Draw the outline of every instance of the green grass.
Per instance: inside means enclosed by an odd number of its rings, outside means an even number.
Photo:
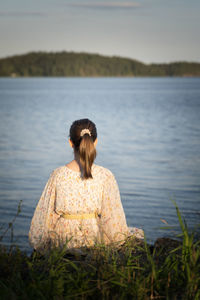
[[[141,300],[150,299],[187,299],[196,300],[200,299],[200,242],[194,240],[194,233],[189,233],[186,222],[184,221],[175,202],[178,219],[182,233],[178,240],[173,240],[164,238],[157,241],[153,246],[148,244],[145,238],[144,242],[130,237],[123,246],[116,248],[103,245],[98,245],[90,249],[86,249],[84,254],[70,254],[67,250],[67,243],[65,248],[52,250],[48,255],[43,256],[35,252],[29,257],[16,247],[8,250],[1,246],[0,251],[0,299],[35,299],[53,299],[57,300],[68,299],[137,299]]]

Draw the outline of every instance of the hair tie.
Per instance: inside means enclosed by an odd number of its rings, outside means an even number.
[[[86,134],[89,134],[87,135],[91,136],[91,133],[89,129],[82,129],[80,133],[80,137],[82,137]]]

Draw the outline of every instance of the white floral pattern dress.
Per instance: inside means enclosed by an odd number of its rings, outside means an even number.
[[[123,241],[129,234],[134,234],[141,239],[143,236],[143,231],[136,228],[128,228],[120,197],[119,189],[114,176],[109,170],[103,167],[93,164],[92,169],[92,179],[82,180],[80,172],[76,172],[70,169],[66,165],[58,168],[52,172],[35,210],[31,223],[29,234],[29,240],[32,247],[37,250],[42,251],[49,249],[53,246],[62,246],[67,242],[68,248],[79,248],[83,246],[92,246],[97,243],[102,243],[109,244],[113,242],[118,242]],[[87,214],[96,213],[96,217],[83,219],[66,219],[61,216],[64,214],[70,214],[74,215]]]

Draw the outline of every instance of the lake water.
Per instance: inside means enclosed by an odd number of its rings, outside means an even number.
[[[30,253],[31,249],[28,243],[28,233],[31,219],[38,200],[51,171],[57,167],[65,164],[73,158],[72,150],[68,145],[68,133],[71,123],[76,119],[89,118],[97,124],[99,142],[97,147],[98,155],[95,163],[108,168],[114,173],[119,185],[122,201],[126,215],[128,225],[143,228],[149,241],[154,241],[158,237],[174,234],[168,231],[160,229],[163,225],[161,219],[166,220],[170,225],[174,225],[177,233],[178,225],[175,208],[171,199],[176,201],[190,228],[194,228],[200,219],[200,78],[15,78],[1,78],[0,83],[0,200],[1,225],[3,231],[16,214],[18,203],[22,200],[22,210],[14,224],[14,241],[24,250]],[[4,239],[4,244],[9,245],[10,238],[10,232]]]

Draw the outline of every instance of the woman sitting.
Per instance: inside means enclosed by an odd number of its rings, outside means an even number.
[[[74,151],[74,159],[69,163],[54,170],[51,174],[38,203],[33,216],[29,233],[29,242],[36,251],[44,252],[54,247],[62,247],[67,243],[68,249],[74,248],[89,247],[99,243],[108,244],[117,243],[119,244],[124,242],[127,236],[134,235],[139,238],[143,238],[143,231],[136,228],[128,228],[120,197],[119,189],[114,176],[109,170],[101,166],[94,164],[96,155],[97,133],[95,124],[91,121],[86,119],[74,121],[70,129],[70,137],[69,142]]]

